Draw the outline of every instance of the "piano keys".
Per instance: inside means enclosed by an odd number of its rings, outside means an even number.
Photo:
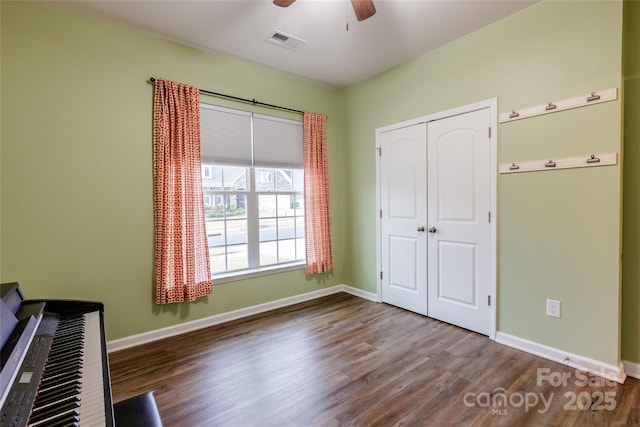
[[[17,283],[0,285],[0,318],[2,322],[0,336],[1,351],[0,392],[0,426],[28,426],[114,426],[113,409],[103,316],[103,307],[101,303],[80,301],[38,300],[25,300]]]

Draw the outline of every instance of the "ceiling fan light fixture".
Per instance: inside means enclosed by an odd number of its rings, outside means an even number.
[[[287,7],[291,5],[295,0],[273,0],[273,4],[274,4],[281,7]]]
[[[358,21],[363,21],[371,17],[376,13],[376,9],[374,4],[372,0],[351,0],[352,5]]]
[[[308,42],[292,35],[283,32],[278,30],[275,30],[264,40],[268,42],[276,45],[293,51],[297,51],[306,45]]]
[[[371,17],[376,13],[376,9],[373,0],[351,0],[352,6],[354,10],[356,17],[358,21],[363,21]],[[277,6],[285,8],[288,7],[296,1],[294,0],[273,0],[273,4]]]

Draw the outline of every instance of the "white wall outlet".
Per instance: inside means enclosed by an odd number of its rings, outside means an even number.
[[[557,300],[547,299],[546,302],[546,315],[549,316],[559,318],[561,317],[561,302]]]

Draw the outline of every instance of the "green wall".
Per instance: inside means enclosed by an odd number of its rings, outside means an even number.
[[[625,98],[624,103],[625,112],[624,117],[624,196],[623,277],[622,300],[622,359],[640,363],[640,166],[640,21],[640,1],[624,1],[624,94]]]
[[[620,87],[621,100],[498,126],[499,162],[570,156],[596,152],[621,152],[624,92],[625,173],[623,302],[620,308],[621,166],[498,176],[498,323],[499,331],[613,364],[620,360],[620,316],[622,311],[623,358],[640,364],[640,248],[638,242],[640,199],[638,104],[638,2],[625,4],[625,84],[622,92],[622,2],[542,2],[366,81],[343,90],[318,85],[288,75],[57,10],[38,2],[0,2],[2,62],[0,67],[1,115],[0,280],[19,280],[28,297],[93,299],[105,301],[108,339],[118,338],[343,283],[375,293],[375,128],[497,96],[500,112],[610,87]],[[336,272],[309,280],[299,271],[214,286],[214,294],[195,303],[158,306],[153,303],[153,232],[151,160],[151,116],[152,86],[146,83],[149,76],[163,77],[213,90],[328,114]],[[562,320],[544,316],[545,298],[562,300]]]
[[[622,2],[541,2],[367,81],[348,88],[346,97],[348,124],[349,199],[347,283],[372,291],[376,290],[375,243],[375,129],[382,126],[490,98],[498,97],[500,113],[607,88],[621,88]],[[620,326],[621,166],[500,175],[498,183],[498,331],[616,365],[620,360]],[[498,130],[498,162],[519,161],[621,151],[622,102],[618,100],[589,107],[502,124]],[[562,303],[562,319],[545,317],[545,298],[559,299]]]
[[[343,180],[344,112],[341,92],[278,72],[64,12],[38,2],[1,2],[2,35],[2,171],[2,282],[19,281],[27,297],[101,300],[105,303],[107,337],[115,339],[342,283],[344,190],[339,184]],[[335,273],[308,280],[302,270],[214,286],[213,295],[191,304],[154,305],[152,174],[152,85],[146,82],[150,76],[167,78],[211,90],[329,115],[328,131],[336,264]]]
[[[0,53],[0,166],[1,168],[2,156],[2,70],[2,56]],[[2,264],[2,226],[1,228],[2,221],[1,217],[2,209],[2,204],[1,189],[0,192],[0,276],[1,278]],[[2,8],[0,5],[0,52],[1,54],[2,36]],[[0,190],[1,186],[2,175],[0,172]]]

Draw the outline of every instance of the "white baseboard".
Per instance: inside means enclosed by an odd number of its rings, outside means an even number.
[[[361,298],[371,301],[376,302],[381,302],[377,294],[373,293],[349,286],[345,285],[341,285],[342,287],[342,291]]]
[[[619,383],[624,383],[626,378],[625,367],[621,361],[617,366],[608,364],[595,360],[541,344],[501,332],[496,332],[496,342],[533,354],[540,357],[560,363],[567,366],[612,380]]]
[[[207,327],[276,309],[311,300],[336,293],[343,292],[374,302],[381,302],[378,295],[361,289],[345,285],[337,285],[331,287],[273,301],[212,316],[110,341],[107,344],[108,352],[113,352]],[[497,331],[495,341],[502,344],[584,371],[610,379],[619,383],[623,383],[627,375],[640,379],[640,364],[626,361],[622,362],[617,366],[608,364],[551,347],[501,332]]]
[[[136,346],[203,328],[265,312],[271,310],[284,307],[341,292],[345,292],[361,298],[373,301],[378,301],[377,295],[360,289],[345,285],[337,285],[332,287],[327,288],[248,307],[227,312],[192,321],[186,322],[171,326],[118,339],[107,342],[107,348],[108,352],[113,352]]]
[[[627,361],[623,361],[625,372],[628,376],[638,379],[640,379],[640,364],[638,363],[631,362]]]

